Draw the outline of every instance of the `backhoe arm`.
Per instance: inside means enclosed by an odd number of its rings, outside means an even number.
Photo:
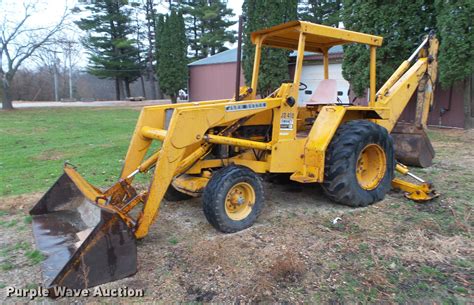
[[[377,103],[381,106],[389,107],[391,111],[389,121],[377,121],[391,132],[395,143],[395,154],[397,160],[413,165],[424,167],[431,165],[434,155],[434,151],[425,130],[430,108],[433,102],[433,93],[436,81],[438,41],[433,33],[430,33],[410,57],[403,62],[377,93]],[[398,163],[395,170],[402,175],[412,177],[417,183],[409,182],[396,177],[392,182],[392,187],[404,191],[407,198],[416,201],[428,201],[438,196],[431,183],[427,183],[422,179],[412,174],[406,166]],[[416,111],[414,124],[397,123],[402,113],[406,107],[416,89],[418,89]]]
[[[377,122],[391,132],[416,89],[418,88],[417,103],[417,108],[415,122],[417,126],[426,126],[429,110],[433,100],[433,93],[436,80],[437,68],[437,55],[439,42],[434,34],[429,34],[411,56],[400,65],[394,73],[380,89],[376,95],[377,106],[382,107],[389,107],[391,114],[389,120],[381,120]]]

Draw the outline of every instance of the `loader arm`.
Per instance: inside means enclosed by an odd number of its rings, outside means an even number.
[[[183,108],[189,106],[194,106],[198,105],[202,106],[220,104],[229,102],[229,100],[216,100],[209,102],[203,102],[188,104],[171,104],[165,105],[144,107],[141,112],[136,125],[127,153],[125,157],[124,164],[120,177],[124,179],[137,169],[137,168],[142,162],[152,143],[152,139],[142,135],[142,128],[145,126],[156,129],[167,130],[173,113],[176,108]]]
[[[135,236],[140,239],[146,236],[150,227],[157,215],[160,204],[173,178],[182,173],[203,156],[207,151],[205,139],[214,138],[206,135],[207,131],[216,126],[229,124],[243,118],[280,106],[285,99],[279,98],[269,98],[269,99],[209,104],[202,104],[195,106],[176,107],[173,112],[168,129],[165,130],[148,126],[143,123],[152,121],[147,115],[146,109],[137,124],[137,128],[131,142],[137,147],[149,147],[151,139],[162,140],[162,147],[155,166],[153,179],[150,185],[144,205],[136,227]],[[141,160],[137,162],[138,157],[132,154],[127,156],[125,168],[123,175],[127,175]],[[193,151],[189,152],[188,148],[198,146]],[[134,163],[128,166],[128,161]]]

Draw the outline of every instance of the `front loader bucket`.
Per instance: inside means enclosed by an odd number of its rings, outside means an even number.
[[[432,165],[432,161],[435,155],[435,153],[430,140],[425,130],[422,126],[417,126],[413,124],[398,122],[391,134],[394,140],[395,156],[398,161],[406,165],[421,167],[428,167]]]
[[[35,206],[31,210],[34,237],[38,248],[45,257],[42,268],[45,287],[54,292],[53,286],[61,286],[72,288],[86,288],[123,278],[134,274],[137,270],[136,240],[133,233],[122,219],[113,210],[99,206],[84,195],[83,191],[101,192],[89,184],[82,184],[86,182],[72,169],[66,167],[65,172]],[[77,187],[78,181],[76,177],[80,177],[81,188]],[[67,170],[72,171],[76,176],[69,174]]]

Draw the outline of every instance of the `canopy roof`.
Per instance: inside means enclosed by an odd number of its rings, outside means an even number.
[[[373,46],[381,46],[383,39],[382,37],[321,25],[303,21],[292,21],[251,33],[251,37],[252,43],[256,44],[257,38],[263,39],[262,45],[293,50],[297,50],[298,46],[300,32],[306,33],[305,51],[322,52],[336,45],[340,45],[350,43],[358,43]]]

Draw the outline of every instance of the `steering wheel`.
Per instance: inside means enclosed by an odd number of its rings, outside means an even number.
[[[303,91],[307,89],[309,87],[306,84],[300,81],[299,87],[299,91]],[[293,80],[286,79],[281,82],[283,83],[293,83]]]

